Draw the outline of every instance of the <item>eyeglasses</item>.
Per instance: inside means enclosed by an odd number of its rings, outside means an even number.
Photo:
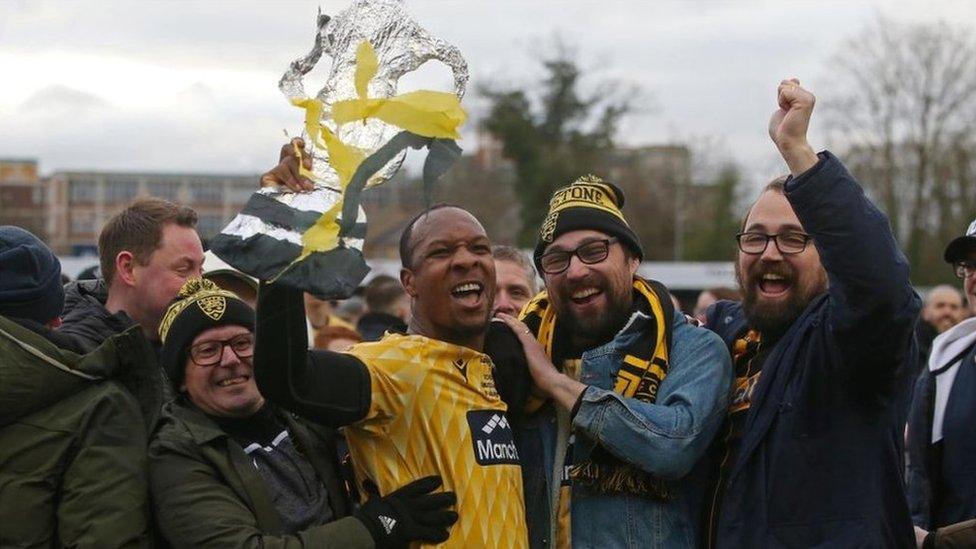
[[[574,255],[584,264],[595,264],[603,261],[608,257],[610,245],[619,240],[615,237],[588,242],[572,250],[567,251],[559,250],[546,253],[540,257],[540,265],[543,272],[547,274],[558,274],[567,270]]]
[[[958,261],[954,263],[955,274],[959,279],[964,279],[976,273],[976,261]]]
[[[218,364],[221,360],[225,346],[229,346],[239,359],[248,358],[253,356],[254,350],[254,337],[252,333],[243,333],[226,340],[220,341],[205,341],[192,346],[190,349],[190,356],[192,361],[199,366],[212,366]]]
[[[752,255],[758,255],[764,253],[767,248],[769,241],[773,240],[779,252],[786,255],[795,254],[802,252],[812,237],[806,233],[798,232],[788,232],[777,234],[768,234],[756,232],[744,232],[736,235],[736,239],[740,250],[744,253]]]

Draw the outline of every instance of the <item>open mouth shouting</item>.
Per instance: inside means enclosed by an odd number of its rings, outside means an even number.
[[[775,299],[786,295],[792,286],[792,278],[776,273],[765,273],[758,277],[757,285],[760,295],[766,298]]]
[[[572,292],[570,298],[573,304],[581,306],[588,305],[596,301],[603,292],[603,291],[595,287],[591,286],[577,289]]]
[[[477,308],[484,303],[484,284],[479,281],[466,281],[456,285],[452,288],[450,293],[453,300],[465,308]]]

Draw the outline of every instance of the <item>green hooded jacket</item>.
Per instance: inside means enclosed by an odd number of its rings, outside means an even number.
[[[180,397],[166,405],[149,450],[152,497],[158,530],[173,547],[244,548],[334,548],[353,549],[374,547],[374,541],[366,526],[359,520],[350,516],[350,504],[338,473],[331,433],[292,414],[283,414],[293,441],[307,459],[326,488],[333,513],[337,520],[289,535],[283,533],[280,518],[262,478],[240,446],[210,419]]]
[[[145,424],[137,401],[125,388],[108,378],[131,361],[143,360],[139,353],[152,352],[141,333],[133,329],[111,339],[86,356],[62,350],[42,336],[0,316],[0,500],[0,547],[75,547],[79,548],[150,547],[148,508],[148,480]]]

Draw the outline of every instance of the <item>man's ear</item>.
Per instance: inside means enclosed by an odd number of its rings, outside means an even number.
[[[410,270],[406,268],[401,268],[400,273],[400,280],[403,287],[407,294],[412,298],[417,298],[417,290],[414,285],[414,273]]]
[[[627,262],[628,260],[628,267],[631,277],[636,276],[637,271],[639,267],[640,263],[636,256],[629,256]]]
[[[128,251],[120,251],[115,258],[115,273],[113,281],[117,279],[130,286],[135,286],[134,270],[136,266],[136,261],[133,254]]]

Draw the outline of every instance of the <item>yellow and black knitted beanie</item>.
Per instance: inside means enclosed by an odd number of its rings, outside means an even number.
[[[190,279],[185,283],[165,314],[158,330],[162,344],[160,355],[160,362],[174,388],[177,392],[183,381],[188,350],[194,339],[203,331],[220,326],[239,325],[253,331],[255,323],[255,311],[235,294],[221,288],[211,281],[204,279]]]
[[[617,187],[593,175],[587,175],[578,179],[571,184],[556,191],[550,201],[549,212],[542,225],[533,256],[537,269],[542,273],[540,260],[546,249],[559,235],[572,231],[589,229],[600,231],[617,238],[634,253],[639,260],[643,260],[643,253],[638,237],[629,226],[621,211],[624,204],[624,193]]]

